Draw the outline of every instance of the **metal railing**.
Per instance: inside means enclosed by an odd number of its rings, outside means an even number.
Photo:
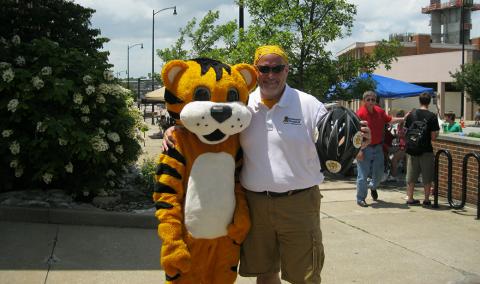
[[[447,157],[448,161],[448,165],[447,163],[448,168],[447,187],[447,194],[449,197],[449,204],[452,193],[452,174],[453,170],[452,166],[453,162],[451,153],[448,150],[442,149],[438,151],[437,152],[435,157],[434,188],[434,203],[433,207],[438,209],[438,199],[439,189],[438,191],[439,185],[439,158],[441,154],[443,154]]]
[[[477,153],[469,153],[464,157],[463,161],[462,172],[462,196],[461,209],[465,205],[467,192],[467,177],[468,179],[467,172],[469,159],[470,157],[474,157],[477,161],[477,167],[478,165],[477,172],[478,175],[477,180],[477,219],[480,219],[480,155]],[[452,204],[450,203],[450,199],[449,202],[451,206]]]

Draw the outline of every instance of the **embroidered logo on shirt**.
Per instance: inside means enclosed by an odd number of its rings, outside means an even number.
[[[291,118],[287,116],[285,116],[283,120],[283,122],[284,124],[299,125],[301,124],[301,119],[293,118]]]

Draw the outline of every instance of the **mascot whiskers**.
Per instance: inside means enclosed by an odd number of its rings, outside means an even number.
[[[217,284],[234,283],[237,275],[240,247],[250,227],[247,203],[237,177],[242,157],[238,134],[250,124],[251,115],[245,104],[250,92],[256,85],[255,69],[247,64],[227,65],[211,59],[201,58],[187,61],[179,60],[169,61],[162,70],[162,78],[166,88],[165,97],[168,112],[184,129],[172,132],[176,145],[160,156],[155,178],[156,183],[153,197],[156,205],[156,217],[159,221],[158,234],[162,240],[161,263],[166,274],[167,283],[194,283]]]

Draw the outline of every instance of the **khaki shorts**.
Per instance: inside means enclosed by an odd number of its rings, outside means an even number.
[[[277,273],[282,270],[281,278],[292,283],[321,283],[320,274],[324,260],[324,251],[322,241],[322,235],[320,227],[320,205],[321,195],[317,185],[310,189],[289,196],[275,197],[269,197],[263,194],[247,191],[246,195],[249,207],[252,225],[249,233],[242,246],[239,272],[241,276],[252,277],[264,274]]]
[[[432,182],[434,177],[434,156],[433,152],[427,152],[418,156],[414,156],[407,154],[407,172],[406,177],[407,183],[416,183],[418,179],[420,173],[422,174],[422,178],[423,184],[427,184]]]

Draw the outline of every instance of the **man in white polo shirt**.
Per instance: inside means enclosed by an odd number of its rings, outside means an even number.
[[[327,111],[322,103],[312,96],[290,87],[286,83],[289,70],[287,55],[279,46],[262,46],[256,50],[254,64],[257,69],[259,87],[250,95],[248,104],[253,114],[249,127],[241,133],[240,139],[243,150],[243,164],[240,180],[246,190],[252,224],[251,229],[243,245],[240,264],[240,276],[257,276],[257,283],[281,283],[278,272],[282,270],[282,279],[293,283],[320,283],[320,273],[323,265],[324,255],[320,225],[320,202],[321,196],[317,185],[324,181],[314,141],[317,122]]]

